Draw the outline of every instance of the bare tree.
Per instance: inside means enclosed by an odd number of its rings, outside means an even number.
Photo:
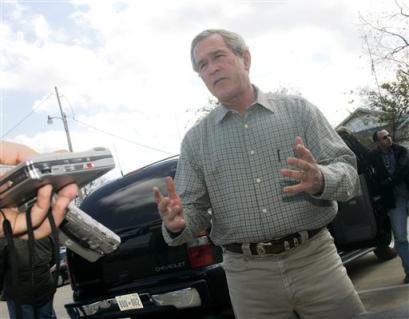
[[[302,96],[302,94],[297,88],[291,87],[285,87],[279,86],[276,90],[272,92],[273,94],[280,95],[291,95]]]
[[[381,66],[395,70],[399,70],[409,76],[409,6],[407,2],[394,0],[396,7],[395,12],[386,12],[375,17],[368,15],[364,16],[360,14],[360,20],[362,21],[365,43],[371,59],[372,67]]]
[[[185,127],[189,127],[193,124],[194,125],[198,123],[217,106],[218,102],[215,98],[211,97],[209,97],[207,103],[204,105],[197,108],[189,108],[186,112],[191,114],[190,116],[191,118]]]

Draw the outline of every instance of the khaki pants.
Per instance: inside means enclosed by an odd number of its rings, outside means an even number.
[[[231,298],[236,319],[294,319],[298,318],[307,319],[347,319],[364,312],[364,307],[349,278],[334,245],[333,240],[329,232],[325,229],[308,241],[297,248],[278,255],[261,257],[244,255],[225,251],[223,264],[226,274]]]

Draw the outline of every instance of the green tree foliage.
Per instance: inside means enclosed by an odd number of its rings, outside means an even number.
[[[384,112],[380,116],[380,121],[387,123],[387,126],[395,140],[399,141],[409,139],[408,130],[400,132],[398,132],[399,126],[406,120],[408,120],[409,112],[409,74],[408,70],[398,70],[396,73],[396,80],[383,83],[379,86],[379,90],[372,90],[364,91],[363,94],[368,98],[368,106],[373,109]]]

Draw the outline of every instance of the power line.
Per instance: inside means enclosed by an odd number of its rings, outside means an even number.
[[[75,118],[75,114],[71,104],[69,102],[67,98],[63,95],[70,107],[73,115],[72,120],[76,121],[82,125],[111,136],[125,141],[132,144],[159,152],[169,155],[174,155],[174,153],[173,153],[142,144],[133,141],[115,134],[108,132],[78,120]],[[33,108],[31,112],[30,112],[26,115],[17,123],[0,137],[3,138],[8,135],[8,134],[19,126],[33,114],[37,108],[41,106],[44,102],[48,100],[53,93],[49,93],[46,97]]]
[[[69,106],[71,110],[72,116],[74,119],[76,116],[74,109],[74,108],[70,102],[68,98],[65,94],[62,93],[60,96],[60,97],[65,99]],[[148,116],[147,115],[146,113],[141,111],[142,110],[136,110],[134,111],[144,116]]]
[[[80,121],[76,119],[76,116],[73,108],[68,98],[64,94],[60,95],[65,99],[69,106],[71,110],[72,114],[72,119],[77,122],[83,125],[95,130],[111,136],[117,138],[121,139],[125,141],[141,147],[147,148],[156,151],[164,153],[170,155],[175,155],[172,153],[170,153],[166,151],[158,149],[145,145],[138,143],[135,142],[125,138],[106,131],[100,129],[83,122]],[[139,112],[144,115],[146,115],[142,112]]]
[[[52,94],[53,93],[49,93],[47,97],[45,98],[33,108],[31,112],[30,112],[26,115],[16,124],[7,131],[0,137],[3,138],[9,134],[12,131],[20,125],[35,112],[36,109],[40,106],[46,101],[47,101]]]
[[[74,113],[74,109],[71,104],[67,97],[63,94],[59,96],[63,98],[64,98],[69,106],[71,110],[72,117],[75,118],[76,116],[75,111]]]
[[[149,149],[163,153],[170,155],[174,155],[174,153],[171,153],[167,151],[162,150],[135,142],[125,138],[109,132],[103,130],[90,125],[86,123],[80,121],[74,118],[73,119],[73,120],[81,124],[95,130],[111,136],[125,141],[132,144],[137,145],[137,146]]]

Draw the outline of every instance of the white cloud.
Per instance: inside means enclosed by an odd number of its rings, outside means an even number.
[[[39,15],[34,18],[34,28],[36,36],[39,41],[47,41],[48,39],[49,30],[47,22],[43,16]]]
[[[100,145],[114,149],[120,166],[125,172],[167,155],[151,148],[178,153],[180,141],[188,126],[194,122],[186,109],[204,106],[209,95],[200,80],[191,69],[189,53],[190,39],[205,28],[227,28],[241,33],[248,42],[253,56],[251,75],[255,84],[267,91],[286,86],[296,88],[306,97],[321,108],[332,124],[340,122],[348,113],[348,97],[344,93],[370,81],[369,66],[362,58],[362,45],[357,26],[358,9],[380,10],[370,1],[339,0],[247,1],[186,1],[107,1],[80,0],[71,2],[76,8],[59,24],[44,12],[35,12],[35,3],[30,8],[22,2],[7,8],[11,18],[0,25],[0,35],[2,39],[0,69],[1,88],[35,92],[39,98],[31,103],[37,112],[53,115],[56,111],[55,96],[43,101],[58,86],[65,111],[70,117],[74,114],[76,121],[69,118],[74,149],[81,150]],[[20,135],[13,139],[29,144],[42,152],[66,146],[65,132],[48,131],[28,136]],[[60,4],[56,3],[49,4],[49,9]]]

